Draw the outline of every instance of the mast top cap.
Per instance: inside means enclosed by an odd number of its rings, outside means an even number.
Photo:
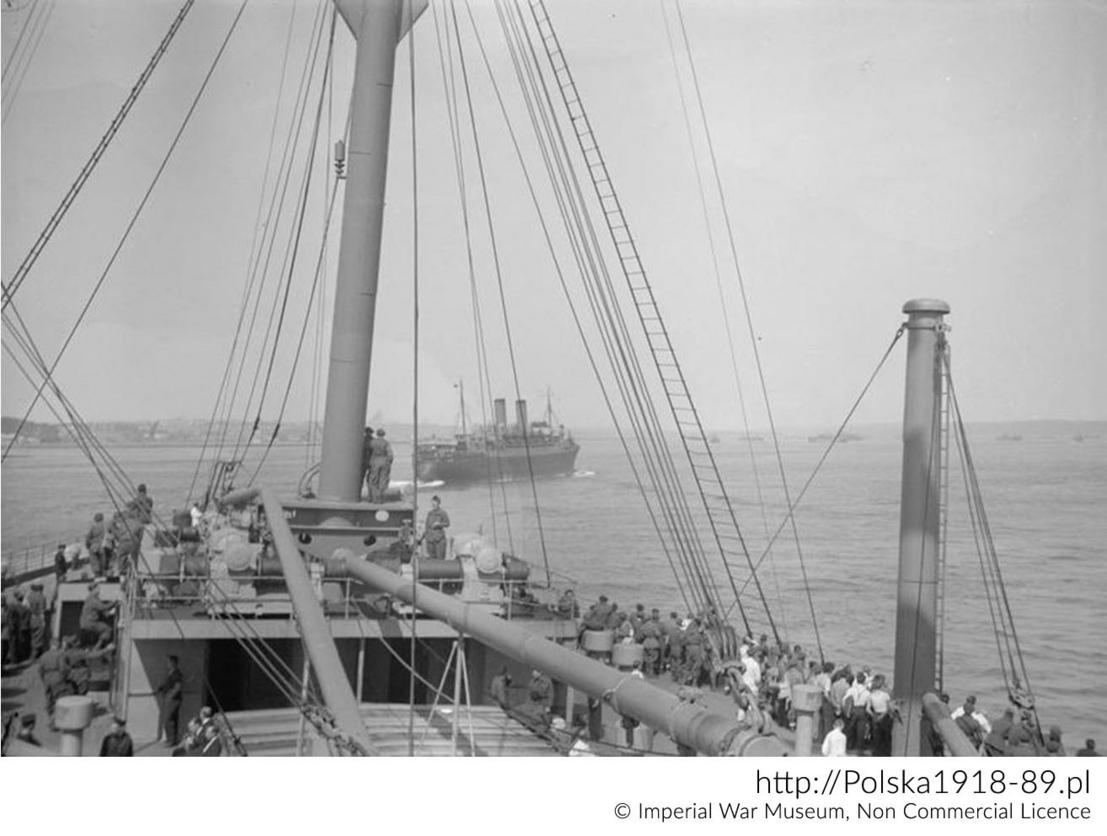
[[[941,315],[950,313],[950,305],[942,300],[921,298],[911,300],[905,303],[902,310],[906,314],[911,314],[928,313]]]

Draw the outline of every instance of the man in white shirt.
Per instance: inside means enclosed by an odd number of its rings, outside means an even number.
[[[752,694],[757,695],[759,691],[761,679],[761,669],[758,661],[750,655],[748,646],[743,644],[740,649],[740,656],[742,665],[744,669],[742,678]]]
[[[823,741],[821,750],[824,757],[845,757],[847,753],[847,742],[845,733],[843,731],[844,723],[841,718],[836,718],[832,729],[828,732]]]

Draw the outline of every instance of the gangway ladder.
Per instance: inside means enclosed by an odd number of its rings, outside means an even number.
[[[936,636],[936,689],[938,693],[944,692],[944,637],[947,563],[949,496],[950,398],[949,388],[950,384],[950,346],[942,333],[939,340],[937,356],[938,418],[939,447],[937,453],[939,460],[939,489],[940,493],[938,568]]]
[[[544,0],[529,0],[531,11],[591,180],[668,402],[727,576],[737,602],[740,594],[730,565],[730,558],[739,557],[746,561],[773,635],[779,641],[780,637],[709,443],[680,365],[612,180],[583,104],[546,10]],[[747,633],[753,630],[738,601]]]

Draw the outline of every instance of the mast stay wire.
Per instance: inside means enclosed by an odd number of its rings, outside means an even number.
[[[755,568],[759,567],[769,554],[769,550],[788,524],[788,519],[797,509],[832,451],[868,392],[893,349],[906,330],[901,325],[896,331],[891,341],[829,442],[800,490],[796,495],[763,551],[755,563]],[[743,583],[742,590],[753,580],[749,578]]]
[[[319,5],[308,39],[308,43],[280,160],[262,230],[262,237],[256,249],[251,245],[248,279],[240,319],[250,310],[250,318],[230,395],[226,400],[220,421],[221,431],[214,458],[222,459],[232,428],[232,420],[254,333],[270,273],[269,268],[283,214],[288,185],[291,181],[292,168],[301,135],[300,130],[307,107],[308,81],[314,71],[322,37],[325,6]],[[243,416],[232,457],[236,457],[250,409],[249,401],[243,408]],[[265,349],[264,341],[258,349],[259,365]],[[275,111],[273,125],[275,131],[278,115]],[[283,90],[283,72],[281,86],[279,93]],[[266,177],[267,182],[269,171],[267,166]]]
[[[595,197],[599,203],[631,298],[681,439],[726,577],[737,599],[738,591],[723,540],[737,542],[751,567],[752,563],[733,509],[726,496],[726,491],[655,299],[597,140],[592,130],[580,96],[543,2],[530,0],[530,8],[563,104],[569,113],[578,149],[583,156]],[[772,633],[778,635],[772,613],[759,581],[754,573],[759,598]],[[708,495],[700,471],[708,472],[719,495]],[[544,74],[539,75],[551,112],[553,105]],[[747,633],[752,630],[743,608],[739,605]],[[537,56],[528,30],[526,38],[537,63]],[[720,617],[720,602],[708,616]],[[677,377],[666,377],[664,368],[669,368]],[[621,318],[612,287],[612,302]],[[563,143],[564,137],[557,123],[558,136]],[[694,452],[691,446],[694,442],[701,448]],[[725,515],[722,521],[715,520],[719,513]],[[697,463],[696,455],[703,456],[703,461]],[[647,395],[647,407],[654,409]]]
[[[255,274],[252,270],[256,249],[258,245],[266,193],[272,168],[273,153],[276,143],[278,119],[287,70],[295,21],[296,4],[292,3],[283,52],[275,105],[271,123],[262,183],[254,219],[246,273],[247,280],[244,284],[234,336],[226,361],[220,384],[210,417],[187,496],[187,500],[191,500],[207,450],[209,442],[219,419],[221,406],[230,377],[252,291]]]
[[[40,2],[35,2],[30,8],[20,27],[20,30],[4,64],[0,80],[6,80],[10,69],[20,52],[24,37],[30,29],[30,23],[43,4]]]
[[[626,435],[610,398],[592,348],[586,337],[580,316],[569,292],[564,272],[554,247],[549,227],[539,204],[536,191],[509,117],[489,60],[470,8],[468,7],[469,17],[484,64],[492,84],[531,198],[537,214],[554,267],[595,377],[600,384],[600,391],[650,518],[666,556],[674,570],[677,583],[686,607],[692,608],[693,604],[673,564],[667,540],[662,532],[654,508],[626,439]],[[574,252],[581,270],[585,269],[579,252],[574,247]],[[562,214],[565,224],[569,223],[566,211],[563,206]]]
[[[153,54],[90,156],[61,200],[20,265],[3,288],[3,301],[0,309],[5,309],[21,286],[79,194],[126,119],[144,88],[196,0],[186,0]],[[50,0],[48,15],[52,12],[54,0]]]
[[[697,549],[702,561],[702,550],[683,495],[678,489],[666,447],[649,400],[640,394],[644,383],[636,357],[628,348],[629,334],[619,311],[610,301],[612,289],[608,278],[606,292],[599,281],[606,270],[597,239],[585,207],[582,193],[568,159],[568,151],[564,139],[558,144],[552,102],[548,95],[544,98],[550,114],[541,107],[542,97],[529,89],[538,86],[528,66],[529,86],[518,66],[518,53],[512,52],[516,59],[516,70],[547,170],[596,323],[646,466],[659,498],[676,547],[680,555],[699,609],[705,609],[712,599],[710,571],[696,562]],[[541,210],[490,66],[485,54],[485,63],[510,132],[541,221]],[[548,247],[571,310],[575,310],[547,229],[543,221]],[[602,391],[607,391],[597,368],[593,366]],[[663,474],[654,468],[654,457],[662,463]],[[689,526],[680,536],[673,529],[685,524]],[[587,351],[588,341],[578,323],[578,327]],[[623,448],[633,469],[634,463],[627,447]],[[617,430],[621,426],[609,406]],[[480,33],[470,12],[474,31]],[[509,45],[515,39],[508,32]],[[686,545],[691,551],[680,551]],[[649,497],[644,496],[649,509]]]
[[[416,94],[416,44],[414,0],[406,0],[408,19],[407,33],[409,65],[409,99],[411,126],[412,240],[412,350],[413,385],[412,400],[412,424],[413,440],[412,447],[413,519],[418,515],[417,465],[419,416],[419,253],[419,196]],[[416,605],[418,593],[417,572],[413,571],[411,585],[412,604],[410,614],[411,637],[409,647],[410,666],[412,674],[409,678],[409,704],[408,755],[414,757],[415,686],[416,652]]]
[[[996,638],[998,655],[1011,701],[1022,708],[1031,708],[1037,716],[1027,668],[1018,637],[997,553],[983,503],[983,497],[970,449],[966,430],[952,380],[948,356],[943,356],[944,372],[957,431],[955,435],[969,504],[970,518]]]
[[[294,237],[282,268],[287,267],[287,275],[281,308],[265,378],[259,398],[255,425],[260,424],[264,403],[269,387],[278,350],[281,332],[285,319],[292,281],[299,253],[304,222],[306,217],[314,168],[312,164],[317,148],[333,47],[336,16],[332,11],[328,54],[324,66],[311,143],[307,153],[306,168]],[[302,325],[288,376],[288,380],[271,436],[250,479],[252,485],[277,438],[294,380],[302,350],[322,266],[322,258],[334,203],[335,189],[325,219],[319,254]]]
[[[745,395],[738,364],[734,336],[723,286],[719,255],[713,231],[699,154],[696,147],[684,82],[681,76],[674,39],[665,0],[658,0],[665,28],[674,77],[680,100],[683,120],[703,215],[705,232],[711,257],[716,289],[726,336],[732,373],[745,435],[745,440],[766,542],[770,536],[768,516],[757,458],[754,449]],[[777,600],[783,635],[787,641],[789,633],[785,602],[780,586],[776,559],[770,552],[769,565]]]
[[[520,12],[514,29],[506,33],[509,46],[518,41],[517,51],[511,52],[533,127],[571,244],[591,309],[645,464],[667,519],[690,589],[696,592],[698,612],[708,612],[720,599],[719,589],[708,564],[687,500],[679,486],[679,478],[648,392],[645,378],[630,336],[582,190],[571,161],[571,155],[555,115],[556,110],[539,68],[540,62]],[[523,49],[521,33],[527,41],[527,49]]]
[[[321,5],[313,32],[314,42],[305,61],[297,103],[298,113],[289,123],[289,135],[291,142],[287,147],[285,175],[276,209],[278,221],[272,227],[261,275],[267,276],[277,244],[279,220],[293,179],[293,168],[308,113],[309,93],[319,62],[319,57],[325,31],[326,7]],[[270,306],[264,334],[258,353],[250,387],[232,454],[232,459],[238,459],[241,451],[243,457],[256,436],[260,423],[260,415],[251,424],[250,416],[265,360],[278,310],[284,310],[278,303],[289,294],[291,276],[285,272],[293,250],[296,237],[294,233],[302,208],[302,204],[294,208],[290,222],[292,234],[286,242],[277,273],[279,277]],[[313,160],[308,155],[303,162],[304,170],[297,191],[311,178]],[[276,352],[283,316],[279,323],[272,350]],[[317,134],[312,132],[312,149]],[[256,305],[261,303],[260,289]],[[248,425],[250,429],[248,436],[246,430]]]
[[[479,135],[462,44],[459,38],[458,43],[459,60],[479,179],[495,277],[497,285],[516,400],[521,399],[517,362],[508,309],[498,244],[492,216],[490,199]],[[536,517],[536,527],[545,570],[547,587],[552,587],[552,578],[533,464],[526,426],[520,428],[526,452],[529,479]]]
[[[674,0],[683,41],[687,55],[697,103],[706,140],[713,174],[735,269],[735,274],[743,305],[749,337],[771,434],[786,505],[792,507],[791,497],[775,422],[756,335],[748,296],[737,250],[734,232],[720,174],[693,53],[691,48],[680,0]],[[790,512],[788,516],[792,530],[818,651],[821,662],[826,662],[811,589],[795,516]]]
[[[439,53],[442,79],[448,105],[447,109],[466,247],[468,272],[477,366],[477,375],[484,440],[487,444],[488,415],[487,406],[491,396],[491,380],[473,251],[460,124],[456,77],[449,21],[442,21],[445,38],[440,34],[437,4],[431,4]],[[494,481],[499,483],[509,549],[514,552],[513,532],[501,456],[486,456],[486,470],[489,498],[489,507],[492,520],[494,538],[498,539]],[[454,15],[455,37],[461,42]],[[492,479],[493,459],[495,464],[497,479]],[[449,78],[446,72],[447,63],[449,67]]]
[[[34,24],[29,47],[20,58],[22,66],[17,66],[15,81],[4,91],[7,99],[3,106],[0,122],[6,122],[22,87],[24,81],[42,40],[48,22],[55,8],[56,0],[47,0],[45,10],[40,14]]]
[[[170,145],[99,278],[48,370],[46,378],[52,377],[58,365],[107,278],[167,166],[185,131],[235,31],[249,0],[243,0],[207,72]],[[45,378],[21,419],[0,460],[6,459],[39,399],[46,384]]]

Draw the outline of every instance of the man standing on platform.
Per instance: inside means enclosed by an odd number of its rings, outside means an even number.
[[[178,657],[170,654],[167,658],[167,676],[154,692],[161,698],[159,728],[159,737],[163,730],[166,737],[166,746],[172,748],[177,745],[179,734],[179,719],[183,693],[183,677],[179,667]]]
[[[377,429],[375,438],[370,441],[369,482],[369,501],[373,503],[379,503],[384,501],[384,496],[389,484],[391,468],[393,463],[393,453],[390,444],[385,440],[385,429]]]
[[[94,516],[93,521],[86,535],[85,544],[89,552],[92,569],[94,577],[105,577],[108,571],[108,567],[105,561],[104,544],[106,533],[106,527],[102,513],[98,512]]]
[[[436,559],[445,559],[447,542],[445,529],[450,526],[450,519],[446,511],[441,508],[441,501],[439,496],[435,495],[432,499],[433,506],[427,515],[425,523],[424,537],[427,547],[428,557]]]

